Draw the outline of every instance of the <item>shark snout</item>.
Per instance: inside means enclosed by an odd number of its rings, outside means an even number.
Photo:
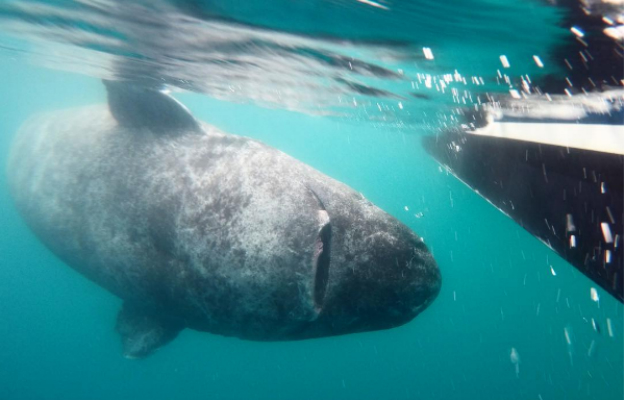
[[[376,330],[392,328],[407,323],[428,307],[439,292],[441,284],[441,275],[431,254],[421,239],[408,228],[398,223],[394,223],[386,229],[373,229],[365,234],[365,229],[340,232],[331,240],[332,249],[329,266],[329,283],[320,317],[330,325],[335,334]]]
[[[305,276],[312,284],[309,305],[312,317],[309,321],[304,337],[335,335],[392,328],[407,323],[428,307],[438,294],[441,284],[441,277],[437,264],[421,238],[405,225],[370,202],[364,200],[358,193],[348,192],[349,196],[332,197],[328,191],[317,186],[310,190],[311,206],[317,216],[317,225],[312,258],[313,274]]]
[[[396,230],[377,232],[366,240],[369,256],[368,266],[362,268],[370,275],[366,278],[377,283],[376,288],[370,295],[368,303],[371,312],[380,316],[382,322],[393,326],[402,324],[412,319],[430,303],[440,290],[441,278],[439,270],[431,254],[421,239],[406,227],[401,226]]]

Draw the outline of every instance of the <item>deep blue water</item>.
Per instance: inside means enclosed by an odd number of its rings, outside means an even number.
[[[406,325],[391,330],[296,342],[256,343],[187,330],[147,360],[124,360],[114,324],[121,301],[70,269],[49,252],[28,229],[16,211],[7,191],[5,174],[0,174],[0,322],[0,399],[544,399],[621,399],[623,395],[623,305],[443,169],[421,148],[421,137],[441,125],[453,101],[435,92],[429,100],[402,101],[407,105],[388,114],[396,123],[384,125],[351,109],[346,115],[323,116],[289,106],[293,100],[264,102],[242,90],[232,97],[219,95],[224,82],[219,82],[204,94],[180,93],[176,96],[199,118],[227,132],[252,137],[277,148],[362,192],[366,197],[423,236],[443,274],[443,286],[437,299],[425,312]],[[0,164],[5,166],[11,140],[21,124],[34,113],[104,102],[105,94],[99,78],[108,73],[97,68],[79,51],[75,65],[65,59],[23,57],[13,49],[0,53]],[[473,50],[480,48],[480,25],[466,41],[454,36],[444,41],[444,23],[469,25],[459,16],[431,24],[422,42],[438,43],[440,54],[454,54],[426,70],[441,73],[457,69],[470,75],[496,76],[500,54],[508,54],[510,59],[530,60],[536,50],[547,52],[563,31],[552,27],[554,37],[533,38],[528,48],[510,43],[511,37],[492,37],[477,57]],[[536,27],[553,21],[558,14],[531,2]],[[509,19],[527,9],[515,2],[508,8],[498,5]],[[378,76],[375,84],[396,93],[398,83]],[[415,33],[400,23],[399,39],[414,39]],[[427,111],[416,120],[401,116],[402,110],[416,114]],[[36,45],[19,43],[23,51],[36,53]],[[511,359],[512,349],[519,357],[518,374]],[[591,287],[598,289],[600,302],[591,300]],[[421,64],[402,60],[404,64],[419,69]],[[351,99],[349,92],[328,92]],[[592,328],[591,318],[599,324],[600,332]],[[260,87],[267,89],[272,83],[263,81]],[[395,105],[403,100],[384,98]],[[357,25],[350,34],[362,32]]]

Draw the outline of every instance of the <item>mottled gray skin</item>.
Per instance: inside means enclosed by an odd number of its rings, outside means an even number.
[[[426,308],[439,292],[441,277],[434,260],[419,237],[352,189],[281,152],[249,138],[225,134],[199,121],[196,129],[159,129],[114,118],[107,106],[94,106],[35,117],[22,127],[13,146],[8,167],[11,193],[21,214],[42,242],[69,266],[126,301],[117,324],[128,357],[143,357],[174,338],[181,329],[186,328],[254,340],[293,340],[389,328],[405,324]]]

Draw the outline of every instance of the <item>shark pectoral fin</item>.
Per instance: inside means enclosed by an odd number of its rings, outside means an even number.
[[[144,128],[158,134],[174,135],[179,133],[202,132],[200,125],[185,106],[166,93],[155,88],[142,86],[134,82],[111,81],[103,80],[107,90],[109,110],[120,126],[130,128]]]
[[[174,339],[185,326],[181,321],[166,317],[150,310],[132,305],[126,302],[123,306],[118,315],[116,326],[117,331],[121,336],[124,357],[131,359],[143,358],[151,354],[159,348],[165,345]]]

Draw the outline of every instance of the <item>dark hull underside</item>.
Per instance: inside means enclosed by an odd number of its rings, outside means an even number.
[[[562,257],[623,303],[623,155],[605,153],[593,151],[464,133],[449,132],[439,136],[425,138],[424,145],[428,152],[455,175],[536,237],[543,241]]]

